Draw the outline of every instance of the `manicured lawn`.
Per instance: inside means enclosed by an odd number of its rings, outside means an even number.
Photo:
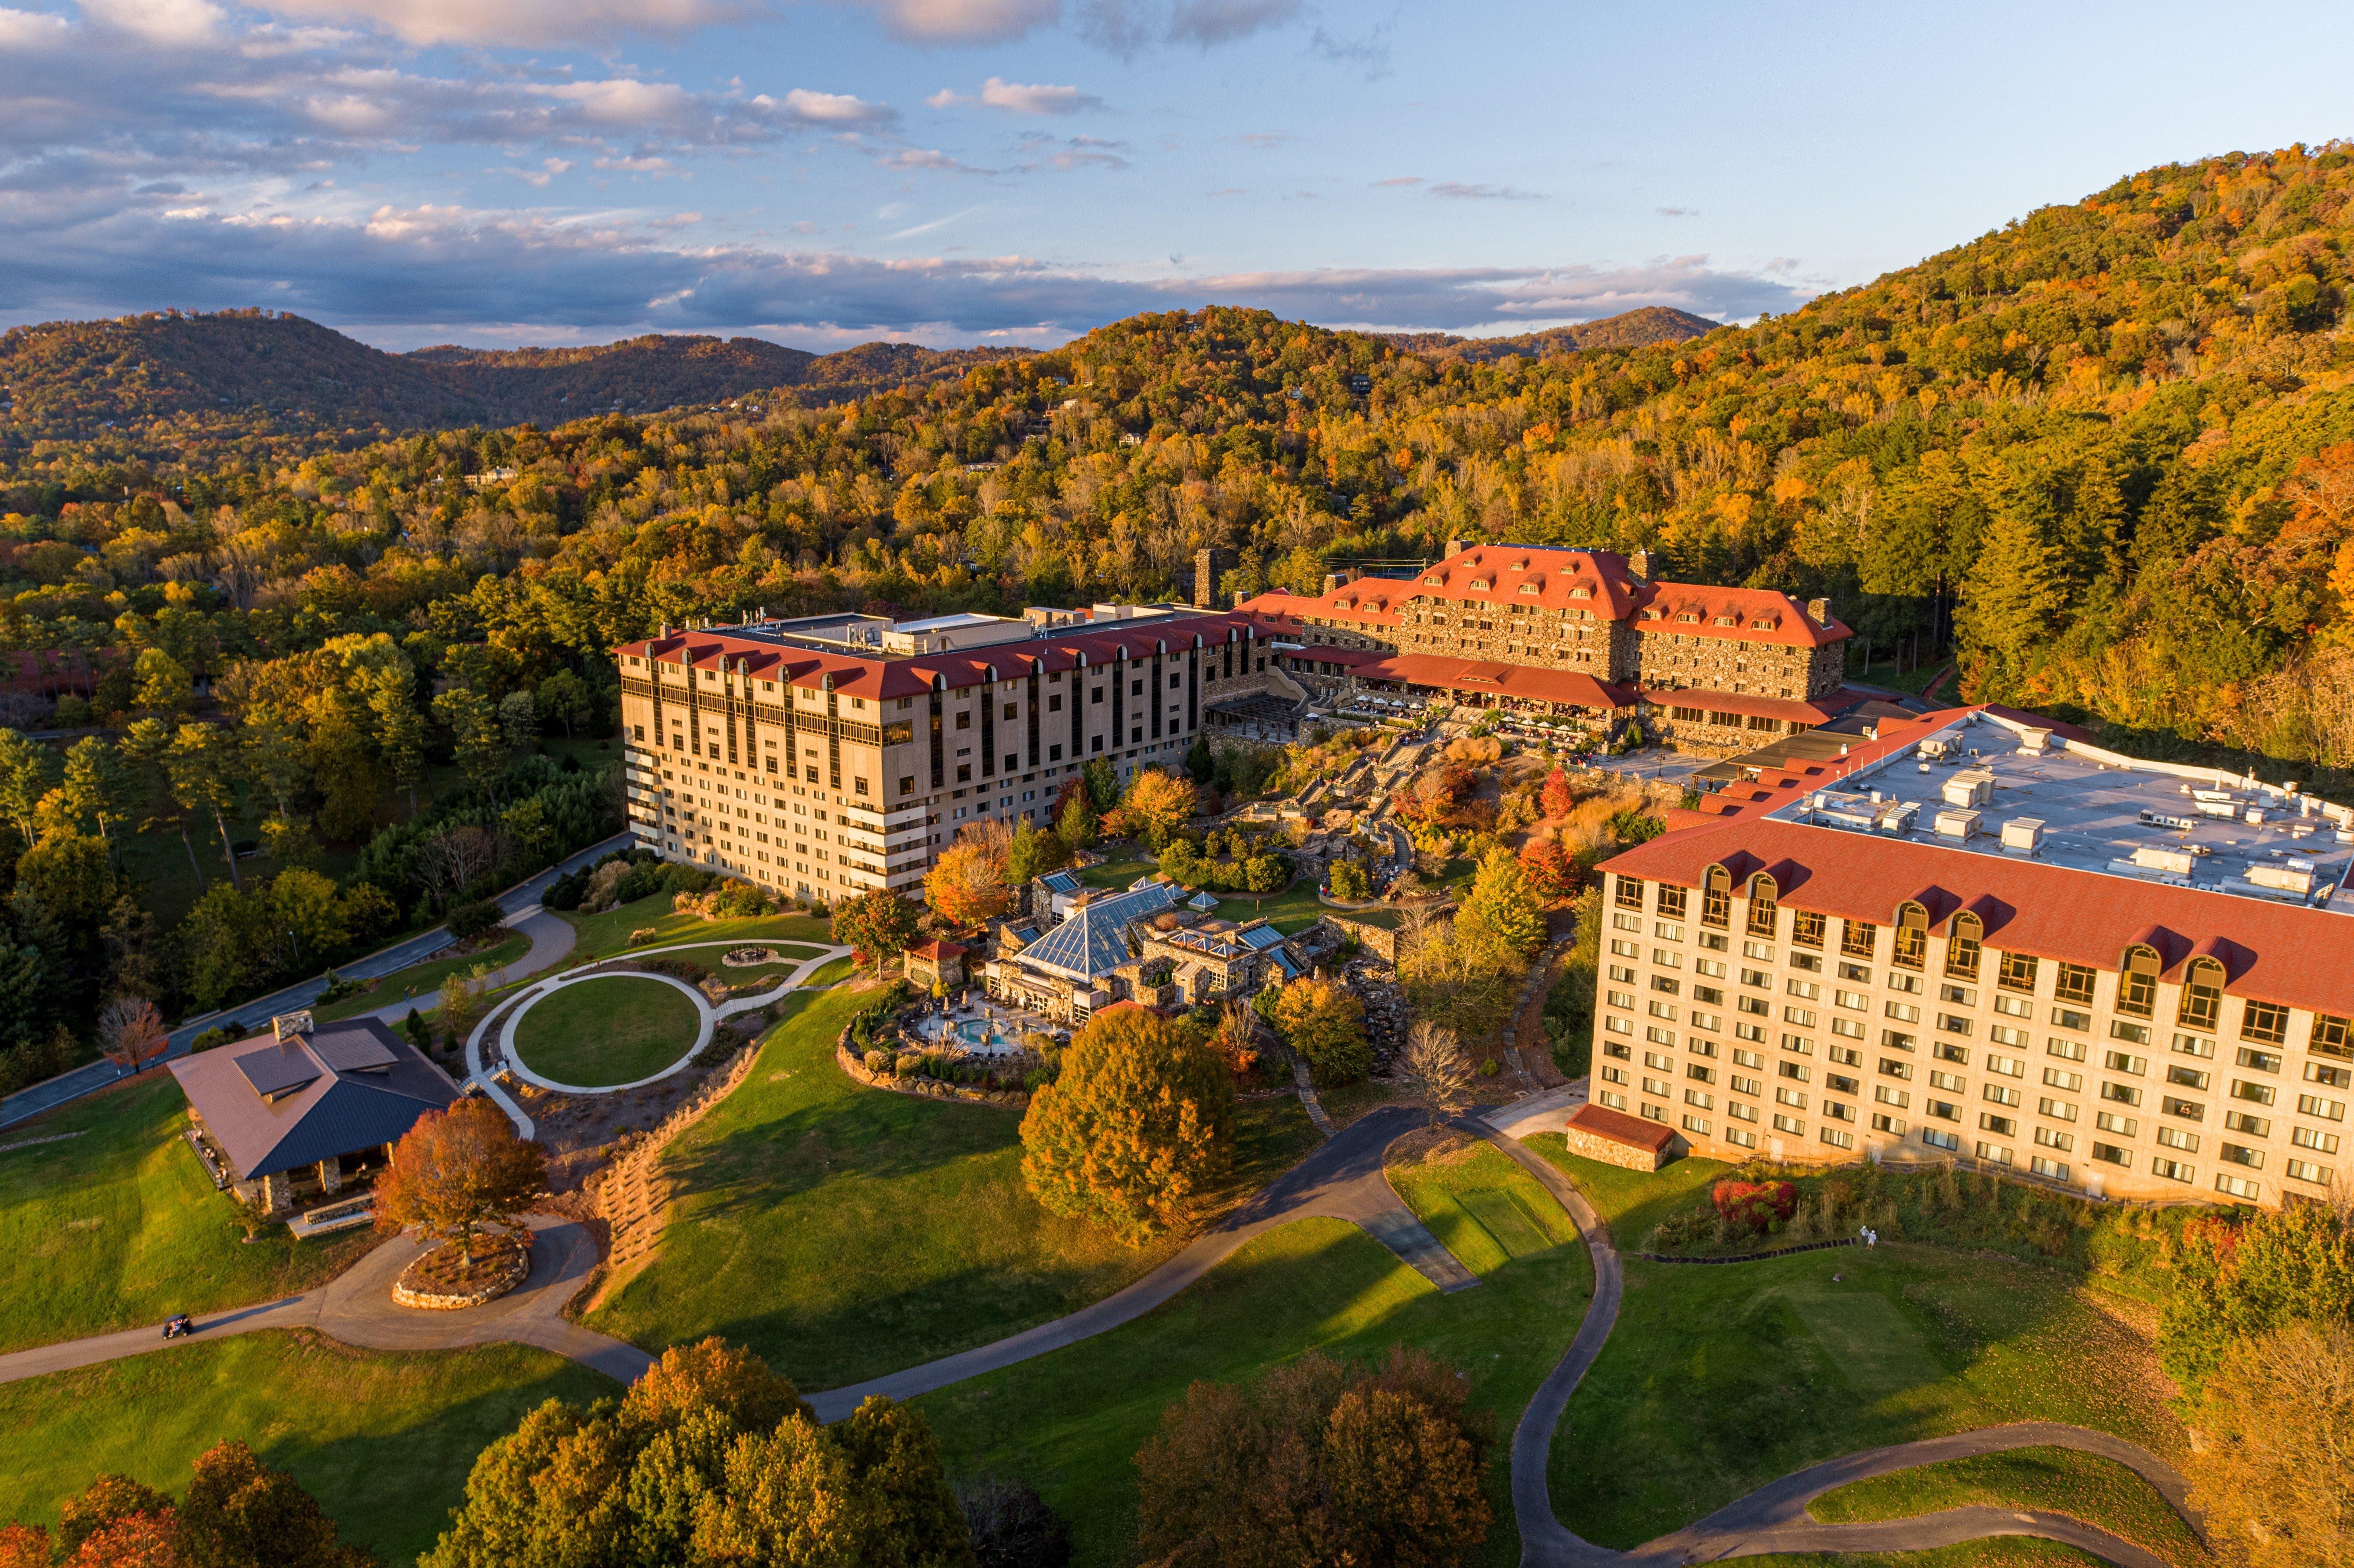
[[[2072,1546],[2036,1538],[2014,1536],[1976,1541],[1923,1552],[1855,1554],[1775,1554],[1737,1559],[1742,1568],[2073,1568],[2076,1565],[2101,1565],[2103,1560]]]
[[[811,971],[804,984],[808,988],[828,987],[851,977],[857,968],[852,957],[844,956],[829,961]]]
[[[379,979],[375,988],[313,1010],[318,1022],[326,1022],[355,1016],[402,1000],[406,994],[421,1015],[437,1012],[440,988],[451,973],[470,974],[479,967],[493,971],[523,957],[530,948],[529,938],[516,933],[487,949],[459,957],[431,959]]]
[[[1322,910],[1312,878],[1302,876],[1279,895],[1262,899],[1223,897],[1213,913],[1218,917],[1243,923],[1265,916],[1277,928],[1288,936],[1315,924]]]
[[[842,1026],[874,993],[845,989],[794,993],[747,1083],[675,1144],[666,1158],[677,1192],[657,1257],[591,1316],[596,1327],[653,1350],[713,1333],[749,1345],[809,1390],[831,1388],[992,1340],[1104,1297],[1147,1271],[1177,1247],[1173,1239],[1133,1250],[1089,1225],[1047,1215],[1029,1195],[1019,1173],[1018,1109],[941,1103],[863,1087],[840,1074],[832,1053]],[[1239,1156],[1247,1185],[1261,1183],[1315,1142],[1303,1110],[1290,1098],[1247,1107]]]
[[[2061,1271],[1912,1245],[1887,1245],[1714,1267],[1627,1262],[1625,1299],[1614,1335],[1573,1399],[1552,1453],[1553,1494],[1565,1523],[1592,1541],[1627,1548],[1688,1522],[1791,1470],[1839,1454],[2008,1422],[2044,1418],[2114,1432],[2167,1456],[2184,1446],[2149,1340]],[[1617,1194],[1622,1214],[1649,1206]]]
[[[745,944],[738,942],[716,943],[660,955],[663,959],[684,959],[702,965],[705,969],[731,986],[772,985],[778,979],[794,972],[801,963],[825,951],[822,947],[802,943],[770,942],[758,944],[774,949],[779,956],[776,961],[739,967],[726,965],[721,961],[725,954]]]
[[[2111,1531],[2183,1568],[2208,1563],[2209,1555],[2181,1519],[2158,1492],[2132,1470],[2110,1459],[2065,1448],[2038,1447],[1959,1459],[1875,1478],[1822,1495],[1810,1505],[1810,1515],[1824,1522],[1842,1522],[1909,1517],[1976,1504],[2064,1513]]]
[[[1523,1140],[1526,1148],[1564,1171],[1610,1226],[1615,1245],[1624,1253],[1638,1251],[1650,1229],[1731,1171],[1732,1166],[1700,1158],[1681,1158],[1655,1174],[1639,1173],[1569,1154],[1562,1134],[1541,1134]]]
[[[1089,887],[1124,889],[1139,878],[1159,870],[1157,860],[1132,844],[1122,843],[1108,847],[1105,853],[1112,857],[1100,863],[1079,870],[1076,874],[1080,881]]]
[[[679,1060],[695,1044],[701,1019],[694,1001],[668,981],[619,972],[573,983],[528,1006],[515,1030],[515,1050],[525,1065],[555,1082],[586,1087],[638,1082]]]
[[[0,1134],[0,1142],[16,1142],[73,1132],[81,1136],[0,1153],[0,1350],[12,1350],[156,1322],[178,1310],[202,1313],[308,1288],[339,1272],[376,1243],[366,1230],[295,1243],[281,1226],[268,1229],[262,1241],[246,1246],[233,1201],[218,1192],[179,1132],[187,1125],[186,1098],[170,1075],[156,1069],[139,1082],[83,1099]]]
[[[1520,1557],[1508,1494],[1508,1439],[1520,1411],[1575,1333],[1590,1288],[1590,1264],[1551,1197],[1500,1155],[1485,1150],[1462,1165],[1393,1173],[1394,1185],[1484,1278],[1481,1287],[1446,1297],[1354,1226],[1333,1219],[1299,1220],[1258,1238],[1175,1299],[1131,1324],[1024,1364],[928,1395],[917,1403],[931,1418],[952,1469],[989,1469],[1029,1481],[1073,1524],[1077,1568],[1112,1568],[1133,1561],[1134,1453],[1192,1381],[1236,1382],[1318,1347],[1344,1357],[1373,1359],[1398,1342],[1427,1349],[1469,1373],[1473,1400],[1496,1421],[1487,1490],[1497,1520],[1478,1563],[1506,1568]]]
[[[269,1463],[289,1469],[339,1524],[345,1539],[372,1547],[396,1566],[407,1564],[439,1535],[481,1448],[514,1425],[525,1411],[552,1396],[579,1403],[615,1392],[611,1380],[546,1351],[504,1344],[456,1351],[391,1354],[356,1351],[309,1332],[260,1332],[0,1386],[0,1517],[54,1525],[58,1503],[101,1472],[119,1472],[175,1494],[186,1489],[192,1459],[219,1440],[240,1437]]]
[[[631,931],[651,927],[660,934],[644,947],[662,947],[683,943],[729,942],[749,939],[829,944],[829,923],[822,917],[805,915],[783,915],[706,922],[698,916],[673,911],[668,895],[657,894],[599,915],[562,914],[575,927],[579,936],[567,964],[575,965],[627,951]]]

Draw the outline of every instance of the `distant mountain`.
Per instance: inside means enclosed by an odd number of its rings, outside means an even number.
[[[547,425],[605,412],[643,413],[770,393],[813,405],[847,400],[908,383],[959,376],[975,364],[1028,353],[1020,349],[933,350],[912,344],[875,343],[823,356],[752,338],[648,335],[600,346],[482,350],[444,344],[401,355],[385,353],[301,317],[256,310],[206,314],[170,313],[16,328],[0,335],[0,429],[27,439],[73,439],[109,425],[408,430],[534,422]]]
[[[1458,358],[1487,363],[1511,354],[1535,359],[1580,350],[1635,348],[1683,342],[1718,329],[1723,323],[1681,310],[1656,306],[1646,307],[1595,321],[1507,337],[1472,338],[1437,333],[1384,334],[1386,340],[1403,350],[1433,358]]]

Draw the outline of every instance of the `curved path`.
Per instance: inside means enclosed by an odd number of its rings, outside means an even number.
[[[1854,1481],[1945,1460],[2027,1446],[2065,1446],[2115,1459],[2148,1480],[2195,1531],[2204,1534],[2187,1500],[2188,1484],[2165,1460],[2113,1435],[2056,1423],[2020,1423],[1842,1456],[1787,1475],[1683,1529],[1625,1552],[1587,1542],[1562,1525],[1551,1504],[1548,1468],[1553,1439],[1573,1392],[1600,1353],[1616,1322],[1623,1293],[1623,1271],[1608,1227],[1559,1167],[1523,1148],[1518,1139],[1543,1128],[1508,1107],[1490,1114],[1520,1130],[1510,1138],[1483,1122],[1475,1127],[1552,1191],[1577,1224],[1592,1258],[1596,1289],[1577,1335],[1524,1411],[1514,1431],[1511,1454],[1511,1488],[1524,1568],[1610,1568],[1620,1564],[1688,1563],[1775,1553],[1919,1550],[2002,1534],[2039,1536],[2075,1545],[2123,1568],[2169,1568],[2169,1564],[2137,1545],[2069,1516],[1976,1506],[1900,1519],[1839,1524],[1817,1523],[1806,1512],[1813,1498]]]
[[[464,1046],[469,1085],[478,1086],[507,1114],[523,1139],[535,1137],[535,1123],[497,1080],[498,1072],[505,1070],[542,1088],[570,1094],[606,1094],[642,1086],[683,1071],[709,1043],[716,1022],[769,1005],[803,985],[818,969],[854,951],[849,946],[779,941],[779,946],[821,948],[814,956],[799,963],[772,991],[712,1006],[701,994],[676,979],[646,971],[608,969],[606,964],[716,946],[745,944],[717,938],[632,950],[552,977],[535,987],[501,1000],[471,1032]],[[514,1051],[514,1028],[524,1012],[556,989],[602,974],[644,974],[686,989],[698,1009],[700,1024],[696,1044],[663,1071],[628,1085],[583,1087],[559,1085],[532,1073]],[[483,1049],[495,1026],[503,1067],[492,1066]]]
[[[312,1328],[350,1345],[384,1350],[440,1350],[504,1340],[533,1344],[629,1383],[646,1370],[652,1359],[637,1347],[580,1327],[560,1316],[565,1304],[578,1292],[599,1260],[596,1243],[584,1225],[557,1217],[535,1213],[526,1218],[534,1233],[530,1274],[514,1292],[481,1308],[442,1312],[403,1308],[391,1300],[392,1281],[427,1247],[408,1234],[387,1241],[327,1285],[293,1296],[198,1319],[196,1335],[164,1341],[158,1325],[0,1355],[0,1383],[262,1330]]]
[[[1071,1314],[987,1345],[844,1388],[805,1395],[822,1422],[848,1416],[870,1393],[904,1400],[1073,1344],[1132,1320],[1169,1300],[1259,1234],[1300,1217],[1332,1217],[1356,1224],[1447,1292],[1479,1284],[1396,1197],[1383,1171],[1383,1156],[1389,1144],[1420,1120],[1421,1112],[1390,1106],[1361,1117],[1167,1262],[1114,1295]]]
[[[484,991],[495,990],[553,968],[569,955],[578,940],[578,928],[559,916],[536,905],[507,917],[504,924],[511,931],[529,937],[531,945],[526,953],[483,977]],[[386,1003],[355,1016],[376,1018],[394,1026],[405,1022],[408,1012],[423,1004],[439,1005],[435,997],[429,993]]]

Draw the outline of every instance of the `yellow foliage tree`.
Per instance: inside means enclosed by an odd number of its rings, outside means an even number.
[[[943,851],[924,881],[928,901],[944,918],[960,927],[977,926],[1009,911],[1014,900],[1003,859],[992,856],[982,843],[960,841]]]

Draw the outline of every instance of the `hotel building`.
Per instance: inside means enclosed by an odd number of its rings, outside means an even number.
[[[1772,778],[1719,819],[1673,812],[1685,825],[1606,862],[1592,1098],[1670,1128],[1697,1154],[1807,1162],[1960,1157],[2089,1194],[2142,1200],[2276,1202],[2321,1196],[2341,1177],[2348,1103],[2354,1100],[2354,811],[2254,779],[2110,754],[2065,726],[1999,708],[1968,708],[1882,728],[1878,741]]]
[[[1446,558],[1405,579],[1331,577],[1319,598],[1264,593],[1235,607],[1288,645],[1280,652],[1286,669],[1311,686],[1349,681],[1441,692],[1477,704],[1564,713],[1600,721],[1637,716],[1650,734],[1699,752],[1746,751],[1776,736],[1814,728],[1864,700],[1841,687],[1844,646],[1850,633],[1820,599],[1803,605],[1783,593],[1658,582],[1647,551],[1627,558],[1608,551],[1452,542]]]
[[[1221,705],[1305,694],[1269,662],[1268,640],[1250,619],[1162,606],[1099,606],[1091,610],[1029,610],[1022,620],[967,614],[903,623],[856,614],[675,630],[618,648],[629,815],[636,842],[667,858],[726,871],[792,896],[830,902],[882,885],[910,893],[960,826],[973,820],[1045,821],[1064,781],[1101,758],[1123,779],[1153,763],[1172,769]]]

